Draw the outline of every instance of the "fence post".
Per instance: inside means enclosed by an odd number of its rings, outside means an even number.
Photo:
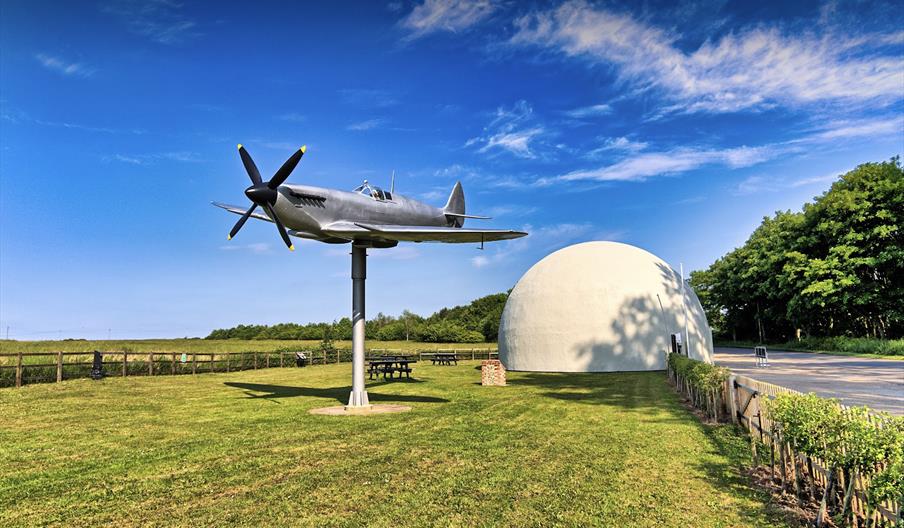
[[[731,374],[728,379],[728,388],[729,410],[731,414],[732,423],[737,424],[739,423],[738,417],[737,400],[737,391],[735,386],[736,380],[736,375]]]
[[[175,375],[176,373],[176,353],[174,352],[172,353],[171,354],[171,375]]]
[[[192,373],[193,375],[196,374],[197,363],[196,358],[196,353],[193,352],[192,355]]]
[[[16,378],[16,388],[21,387],[22,383],[22,353],[20,350],[17,354]]]
[[[226,354],[226,371],[227,373],[230,372],[230,360],[232,353],[228,352]]]
[[[255,350],[254,355],[254,369],[256,370],[258,367],[258,354]]]
[[[280,367],[281,369],[284,365],[284,352],[282,351],[279,352],[280,356]]]
[[[57,353],[57,381],[58,383],[62,381],[62,362],[63,354],[61,351]]]
[[[471,360],[475,360],[475,351],[472,347],[471,352]]]
[[[152,352],[148,354],[148,372],[149,376],[153,376],[154,372],[153,373],[154,353]]]
[[[123,352],[122,373],[122,377],[126,377],[127,375],[127,364],[128,352]]]

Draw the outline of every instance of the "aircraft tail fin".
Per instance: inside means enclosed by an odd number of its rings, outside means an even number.
[[[458,227],[462,227],[464,223],[465,207],[465,200],[463,191],[460,181],[456,183],[443,210],[445,214],[450,226]]]

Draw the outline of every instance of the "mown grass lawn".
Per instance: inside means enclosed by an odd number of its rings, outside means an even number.
[[[738,471],[747,447],[729,426],[704,427],[682,407],[661,372],[583,375],[511,373],[508,387],[480,387],[478,362],[465,362],[453,368],[416,364],[416,381],[368,382],[372,402],[412,405],[408,413],[360,417],[310,415],[308,409],[339,404],[348,396],[349,364],[170,377],[79,380],[0,391],[0,525],[82,525],[401,526],[781,526],[784,522],[768,511],[762,495],[753,491]]]

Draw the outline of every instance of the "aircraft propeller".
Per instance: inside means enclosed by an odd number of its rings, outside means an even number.
[[[238,149],[242,162],[253,184],[245,190],[245,194],[252,203],[252,205],[237,222],[227,237],[231,240],[236,235],[251,215],[257,206],[261,206],[274,221],[283,240],[288,248],[294,251],[294,247],[282,223],[276,214],[272,207],[276,202],[278,194],[277,189],[288,177],[300,161],[306,150],[306,146],[303,146],[289,157],[286,161],[268,182],[264,183],[257,167],[251,157],[240,143]]]

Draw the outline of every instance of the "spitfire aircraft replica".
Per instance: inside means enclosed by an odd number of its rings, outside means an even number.
[[[352,342],[353,384],[346,410],[365,409],[370,407],[364,381],[364,354],[366,248],[392,248],[403,242],[480,243],[480,249],[487,242],[524,237],[526,232],[492,229],[467,229],[463,227],[465,219],[489,219],[485,217],[465,214],[464,194],[460,183],[456,183],[445,206],[439,209],[394,193],[394,182],[388,192],[366,182],[351,192],[284,183],[306,152],[305,145],[296,151],[280,168],[269,181],[264,182],[255,163],[242,145],[238,145],[239,154],[252,183],[244,192],[252,204],[249,208],[213,202],[217,206],[241,216],[227,237],[231,240],[250,217],[274,223],[288,249],[295,250],[290,236],[335,244],[351,243],[353,294],[352,321],[353,325]],[[263,212],[255,212],[259,206]]]

